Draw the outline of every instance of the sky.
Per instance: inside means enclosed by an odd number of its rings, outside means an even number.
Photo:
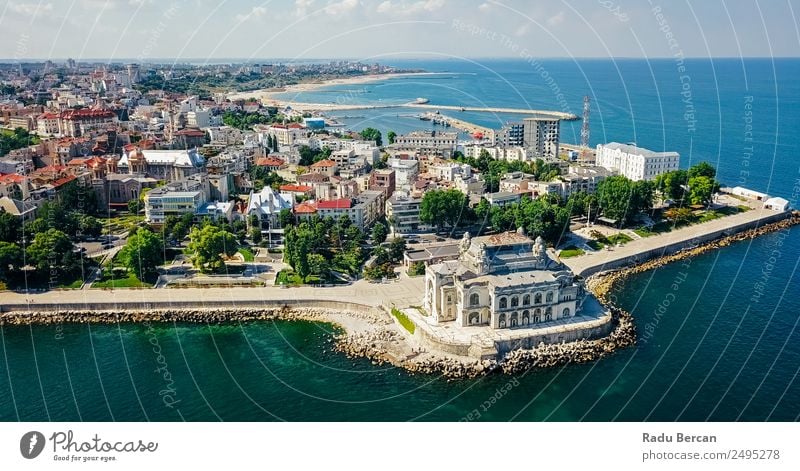
[[[522,57],[672,57],[679,53],[687,57],[731,56],[794,57],[800,55],[799,0],[313,0],[11,0],[0,4],[0,57],[4,60],[42,59],[133,59],[142,63],[159,59],[311,59],[340,58],[390,62],[392,58],[426,57],[451,58]]]

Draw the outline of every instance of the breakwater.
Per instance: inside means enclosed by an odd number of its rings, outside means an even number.
[[[603,304],[611,305],[608,294],[614,287],[616,283],[629,276],[658,268],[662,266],[702,254],[714,250],[728,246],[736,242],[752,239],[759,236],[789,228],[800,223],[800,211],[793,211],[788,217],[778,221],[709,241],[695,247],[686,248],[674,253],[645,261],[612,271],[597,273],[587,278],[586,285]]]

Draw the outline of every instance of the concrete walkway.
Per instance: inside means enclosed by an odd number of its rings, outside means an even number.
[[[306,286],[294,288],[266,287],[187,288],[161,289],[63,290],[34,293],[3,292],[0,296],[0,306],[3,310],[22,309],[29,307],[34,310],[39,306],[47,306],[49,310],[57,306],[76,306],[87,307],[96,303],[116,303],[122,307],[126,304],[162,304],[167,307],[172,303],[196,303],[199,308],[205,303],[230,303],[231,308],[241,304],[251,305],[267,301],[329,301],[352,302],[374,306],[378,306],[390,301],[401,307],[422,304],[424,277],[402,277],[397,280],[385,283],[371,283],[365,280],[360,280],[348,285],[322,288]]]
[[[765,225],[787,217],[790,213],[779,213],[775,211],[758,207],[748,211],[724,217],[703,223],[689,226],[661,234],[634,240],[620,247],[614,247],[610,250],[602,250],[575,257],[567,258],[562,260],[576,275],[587,276],[600,271],[619,267],[633,261],[637,257],[641,260],[662,254],[653,252],[672,253],[680,249],[698,244],[720,236],[724,231],[737,232],[753,227]]]

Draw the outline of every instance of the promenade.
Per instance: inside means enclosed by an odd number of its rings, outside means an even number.
[[[672,253],[683,248],[691,247],[730,233],[739,232],[750,228],[764,225],[788,217],[790,212],[781,213],[761,207],[759,202],[747,202],[754,209],[699,224],[692,225],[664,233],[631,241],[620,247],[614,247],[609,250],[602,250],[560,260],[565,264],[577,275],[586,276],[605,270],[617,268],[651,258]]]
[[[125,306],[150,305],[164,307],[218,305],[222,303],[231,307],[249,307],[290,301],[312,304],[316,301],[327,301],[364,304],[376,307],[390,302],[402,307],[421,304],[423,296],[423,277],[410,278],[402,274],[397,280],[385,283],[371,283],[365,280],[359,280],[350,285],[320,288],[307,286],[293,288],[267,287],[123,289],[106,290],[100,289],[58,290],[36,293],[3,292],[0,296],[0,307],[3,311],[24,309],[51,310],[60,307],[65,309],[88,308],[98,304],[117,304],[122,310]]]

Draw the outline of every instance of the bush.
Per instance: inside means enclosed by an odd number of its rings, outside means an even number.
[[[409,276],[419,276],[425,274],[426,267],[424,263],[420,262],[414,262],[408,268],[407,272]]]

